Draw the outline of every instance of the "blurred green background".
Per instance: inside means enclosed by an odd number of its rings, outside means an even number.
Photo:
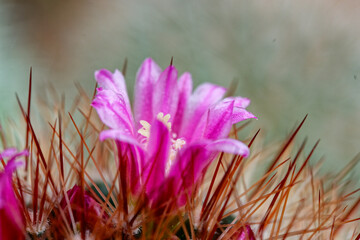
[[[281,0],[265,1],[256,0],[218,1],[187,1],[181,0],[159,1],[38,1],[2,0],[0,6],[0,115],[2,119],[14,114],[17,107],[14,95],[16,91],[25,102],[26,97],[29,67],[33,66],[34,92],[37,96],[43,95],[46,84],[51,81],[58,91],[66,94],[68,102],[77,93],[73,82],[78,82],[91,94],[95,83],[93,77],[94,70],[104,67],[113,70],[122,66],[124,58],[128,58],[127,82],[129,91],[132,96],[134,78],[138,67],[146,57],[152,57],[165,69],[173,55],[178,72],[191,71],[196,85],[206,81],[228,86],[235,78],[238,82],[237,94],[252,99],[249,109],[260,119],[252,123],[253,128],[262,128],[268,140],[282,140],[298,122],[308,113],[309,117],[302,131],[302,136],[308,136],[312,145],[319,137],[321,141],[315,160],[324,154],[326,159],[326,169],[335,169],[346,164],[360,149],[360,97],[359,93],[360,85],[360,5],[359,1],[312,0],[290,1]]]

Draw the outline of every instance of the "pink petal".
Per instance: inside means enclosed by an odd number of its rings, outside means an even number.
[[[221,102],[210,108],[207,121],[207,125],[205,129],[204,136],[204,138],[209,139],[217,139],[227,137],[231,129],[232,123],[232,117],[233,111],[234,101],[231,101],[227,102]]]
[[[129,134],[133,133],[133,128],[132,113],[127,108],[126,100],[124,99],[122,95],[116,93],[115,91],[98,88],[97,90],[97,94],[95,98],[92,103],[92,105],[97,111],[100,118],[104,124],[111,128],[118,129],[123,129],[129,133]]]
[[[224,152],[242,156],[247,158],[250,152],[249,149],[247,145],[237,140],[233,139],[221,139],[219,140],[214,141],[206,146],[206,147],[209,151],[213,151]]]
[[[119,70],[116,69],[114,73],[113,73],[106,69],[100,69],[102,70],[95,71],[94,75],[99,87],[104,88],[102,89],[112,90],[117,93],[123,95],[124,97],[127,96],[127,92],[124,78],[122,74]]]
[[[108,129],[110,130],[105,130],[101,132],[99,137],[100,141],[104,141],[106,139],[110,139],[108,138],[122,142],[131,144],[135,146],[142,147],[142,146],[137,140],[134,136],[130,135],[122,130],[120,129]]]
[[[134,95],[134,116],[136,125],[136,129],[140,128],[139,120],[144,120],[148,122],[151,122],[153,118],[152,108],[154,84],[158,79],[161,73],[161,69],[151,58],[147,58],[142,64],[138,71],[136,78],[135,84]]]
[[[172,179],[176,182],[172,183],[173,192],[178,195],[178,206],[182,206],[186,203],[187,195],[191,195],[197,182],[203,177],[207,168],[215,158],[218,152],[225,152],[239,155],[245,157],[249,155],[249,150],[247,146],[241,142],[233,139],[221,139],[216,141],[204,140],[189,144],[178,153],[176,160],[171,167],[168,179]],[[167,192],[168,198],[172,198],[171,192]]]
[[[169,177],[165,179],[164,183],[159,186],[159,188],[155,189],[155,190],[151,196],[151,208],[155,210],[155,214],[161,217],[166,209],[168,210],[173,208],[171,207],[178,205],[179,197],[179,192],[177,191],[176,190],[178,186],[177,180],[173,177]]]
[[[10,159],[6,166],[4,171],[0,173],[0,239],[25,239],[25,219],[21,209],[21,206],[19,202],[14,193],[12,185],[12,172],[23,162],[15,161],[19,156],[23,156],[27,154],[27,151],[17,153],[12,149],[8,149],[1,153],[1,158],[10,158]]]
[[[237,107],[244,108],[248,107],[251,101],[249,100],[251,99],[240,97],[229,97],[222,100],[225,102],[230,101],[234,101],[234,107]]]
[[[95,78],[98,84],[101,88],[114,91],[116,94],[121,95],[123,100],[124,100],[126,108],[128,112],[131,112],[131,109],[129,100],[126,88],[126,86],[124,78],[122,74],[119,70],[116,69],[114,73],[112,73],[106,69],[102,69],[95,72]]]
[[[172,129],[172,131],[178,134],[178,133],[180,129],[183,118],[184,112],[192,91],[192,84],[193,86],[191,74],[186,72],[179,79],[177,85],[179,92],[179,98],[176,115],[175,116],[173,120]]]
[[[138,194],[141,189],[141,183],[140,179],[145,163],[146,152],[139,146],[124,142],[116,141],[117,148],[118,150],[119,168],[125,168],[126,170],[124,176],[131,192],[134,194]]]
[[[17,153],[17,149],[15,148],[6,148],[8,149],[2,150],[4,151],[0,153],[0,160],[2,157],[2,159],[11,157]]]
[[[145,164],[145,159],[146,153],[141,144],[137,140],[137,139],[130,135],[128,135],[120,129],[112,129],[106,130],[101,132],[99,138],[102,141],[109,138],[116,140],[116,144],[118,151],[118,158],[120,166],[118,167],[125,167],[127,176],[125,176],[132,192],[136,194],[139,190],[140,186],[139,176],[140,177]]]
[[[254,118],[256,119],[258,118],[251,113],[244,109],[250,104],[250,99],[246,98],[238,97],[230,97],[223,100],[224,102],[233,101],[234,101],[234,106],[232,120],[232,124],[238,123],[239,122],[250,118]]]
[[[1,185],[0,192],[0,239],[25,239],[24,230],[25,232],[25,219],[22,213],[21,207],[18,200],[15,196],[12,186],[11,179],[11,175],[9,176],[3,173],[0,173],[0,187]]]
[[[174,185],[174,192],[179,195],[178,203],[180,207],[186,203],[187,195],[192,193],[194,187],[198,180],[203,176],[204,170],[209,164],[213,158],[210,158],[211,152],[207,150],[205,142],[199,142],[188,145],[182,150],[178,154],[176,160],[172,166],[169,174],[169,178],[175,179],[176,185]]]
[[[206,113],[204,113],[197,123],[193,123],[196,124],[196,127],[188,138],[187,141],[187,143],[191,143],[196,142],[203,139],[204,137],[204,133],[207,127],[209,114],[210,110],[208,109]]]
[[[25,165],[26,164],[22,161],[15,161],[15,158],[14,158],[10,160],[5,167],[5,172],[6,174],[11,175],[17,168]]]
[[[224,87],[219,86],[208,83],[203,83],[205,84],[200,85],[190,97],[184,113],[183,122],[179,135],[180,137],[184,137],[185,139],[190,140],[195,131],[199,123],[202,118],[204,119],[203,115],[206,114],[210,106],[221,100],[226,91]]]
[[[6,149],[0,153],[0,159],[8,159],[7,163],[5,167],[4,172],[9,175],[13,175],[11,174],[19,167],[24,165],[25,163],[22,161],[16,161],[17,158],[24,156],[28,156],[28,151],[26,150],[20,151],[22,152],[17,152],[16,148],[8,148]]]
[[[148,197],[152,198],[157,190],[163,183],[165,176],[165,170],[166,166],[169,156],[171,143],[170,138],[170,133],[167,127],[159,120],[155,119],[151,125],[149,141],[147,146],[149,159],[147,159],[145,168],[143,172],[143,182],[145,185],[146,192],[151,196]]]
[[[169,122],[173,122],[177,108],[179,95],[178,91],[177,82],[177,69],[173,66],[169,66],[160,74],[159,80],[155,83],[154,88],[153,99],[153,103],[152,107],[154,116],[161,112],[165,115],[169,113],[171,117]]]
[[[241,121],[248,119],[253,118],[257,119],[257,117],[255,116],[250,112],[242,108],[240,108],[234,107],[232,117],[232,124],[235,124]]]

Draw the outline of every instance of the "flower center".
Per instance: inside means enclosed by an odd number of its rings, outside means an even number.
[[[168,161],[167,162],[166,169],[166,173],[167,175],[169,171],[172,164],[176,157],[178,151],[183,148],[183,147],[186,143],[186,141],[185,140],[181,138],[177,138],[177,134],[173,133],[171,139],[171,147]],[[148,141],[150,136],[150,132],[151,124],[150,125],[147,121],[141,120],[140,119],[140,123],[142,127],[138,131],[139,134],[145,137],[144,145],[147,146]],[[157,114],[157,119],[163,123],[168,129],[171,134],[171,122],[169,121],[171,117],[170,114],[163,115],[165,114],[161,112]]]

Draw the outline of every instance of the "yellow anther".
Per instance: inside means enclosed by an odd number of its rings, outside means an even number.
[[[159,114],[158,112],[157,119],[159,120],[165,124],[169,130],[170,132],[171,130],[171,122],[169,122],[170,117],[171,118],[170,114],[166,114],[164,117],[164,115],[161,111]]]
[[[146,121],[142,120],[140,120],[140,124],[142,125],[142,128],[138,130],[138,133],[147,138],[149,138],[150,134],[150,129],[151,125]]]
[[[172,146],[174,150],[180,150],[186,143],[186,141],[182,139],[175,139],[177,140],[173,140],[173,142]]]
[[[171,146],[169,159],[166,166],[166,174],[168,174],[170,170],[171,166],[176,158],[176,156],[179,150],[183,149],[182,148],[186,143],[186,141],[180,138],[175,140],[173,138],[172,140],[172,144]]]

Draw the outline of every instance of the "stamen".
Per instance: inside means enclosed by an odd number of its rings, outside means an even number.
[[[175,138],[177,137],[176,133],[172,133],[171,136],[172,136],[171,143],[172,141],[170,152],[169,159],[168,159],[165,171],[167,175],[168,174],[173,163],[179,150],[181,150],[186,143],[185,139],[179,138]],[[150,136],[150,131],[151,125],[147,121],[141,120],[140,123],[142,126],[142,128],[138,130],[139,134],[145,137],[144,142],[145,140],[144,145],[146,146]],[[168,129],[171,133],[171,122],[169,122],[170,118],[171,118],[170,114],[166,114],[164,117],[164,113],[161,112],[157,114],[157,119],[163,123]]]
[[[147,138],[151,137],[150,136],[150,129],[151,125],[146,121],[142,120],[140,120],[140,124],[142,125],[142,128],[138,130],[138,133]]]
[[[172,145],[173,149],[177,151],[181,149],[186,143],[186,141],[180,138],[179,139],[173,140],[173,144]]]
[[[170,114],[166,114],[164,117],[164,115],[161,111],[159,114],[158,112],[157,119],[159,120],[165,124],[169,130],[170,132],[171,130],[171,122],[169,122],[170,116],[171,118]]]
[[[180,138],[175,140],[173,139],[172,138],[172,143],[170,153],[169,159],[167,163],[165,171],[167,175],[169,173],[171,166],[174,161],[179,150],[183,149],[182,148],[186,143],[186,141]]]

